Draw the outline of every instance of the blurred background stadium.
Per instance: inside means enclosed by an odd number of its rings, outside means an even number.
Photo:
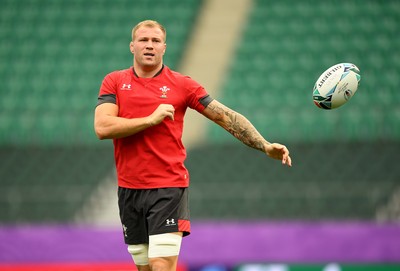
[[[400,168],[397,164],[400,150],[400,2],[395,0],[351,0],[347,1],[289,0],[185,0],[136,1],[120,0],[0,0],[0,95],[0,238],[0,270],[9,270],[23,264],[51,264],[50,270],[79,270],[61,268],[60,263],[87,263],[95,270],[114,270],[109,262],[128,263],[133,266],[123,246],[115,200],[116,184],[111,141],[98,141],[93,130],[93,113],[101,80],[108,72],[132,66],[132,57],[128,49],[131,28],[142,19],[155,19],[165,25],[168,33],[165,64],[192,77],[205,86],[214,97],[247,117],[269,141],[283,142],[290,149],[294,166],[289,169],[240,143],[217,125],[206,121],[198,114],[188,116],[185,141],[188,152],[187,166],[191,174],[191,211],[193,234],[184,241],[180,267],[189,269],[240,270],[400,270],[400,227]],[[343,107],[325,112],[312,104],[312,89],[316,79],[327,68],[340,62],[352,62],[361,69],[361,85],[353,99]],[[20,254],[19,248],[29,244],[53,250],[56,239],[63,244],[69,239],[71,251],[58,247],[54,253],[38,251],[29,257]],[[333,251],[316,245],[310,250],[301,245],[304,236],[316,241],[321,236],[332,242]],[[117,252],[113,254],[97,251],[85,258],[76,246],[90,254],[92,240],[84,238],[96,236],[97,245]],[[222,246],[230,241],[249,243],[248,256]],[[263,234],[267,228],[272,233],[297,236],[282,240]],[[262,251],[272,242],[286,251]],[[364,253],[365,244],[373,244],[368,253]],[[74,240],[87,240],[74,247]]]

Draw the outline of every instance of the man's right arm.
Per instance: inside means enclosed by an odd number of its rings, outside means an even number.
[[[160,104],[153,113],[146,117],[129,119],[118,116],[119,107],[113,103],[102,103],[95,108],[94,127],[96,135],[100,139],[113,139],[126,137],[137,133],[152,126],[156,125],[163,121],[166,116],[173,120],[174,110],[173,106],[168,104]]]

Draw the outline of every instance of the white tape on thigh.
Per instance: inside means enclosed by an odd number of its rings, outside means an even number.
[[[133,259],[136,265],[147,265],[149,264],[148,259],[148,245],[146,244],[140,244],[138,245],[128,245],[128,251],[132,256]]]
[[[163,233],[165,234],[150,235],[149,238],[149,249],[148,256],[149,258],[162,257],[174,256],[179,255],[182,240],[182,236],[178,234],[170,233]]]

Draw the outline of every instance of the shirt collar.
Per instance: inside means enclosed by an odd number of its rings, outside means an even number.
[[[161,74],[161,73],[164,68],[164,64],[162,64],[162,66],[160,70],[153,76],[153,78]],[[136,72],[133,66],[132,65],[132,70],[134,74],[138,79],[139,77]]]

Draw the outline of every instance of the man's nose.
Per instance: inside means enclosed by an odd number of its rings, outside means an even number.
[[[153,42],[152,41],[148,41],[146,45],[146,48],[151,49],[153,48]]]

